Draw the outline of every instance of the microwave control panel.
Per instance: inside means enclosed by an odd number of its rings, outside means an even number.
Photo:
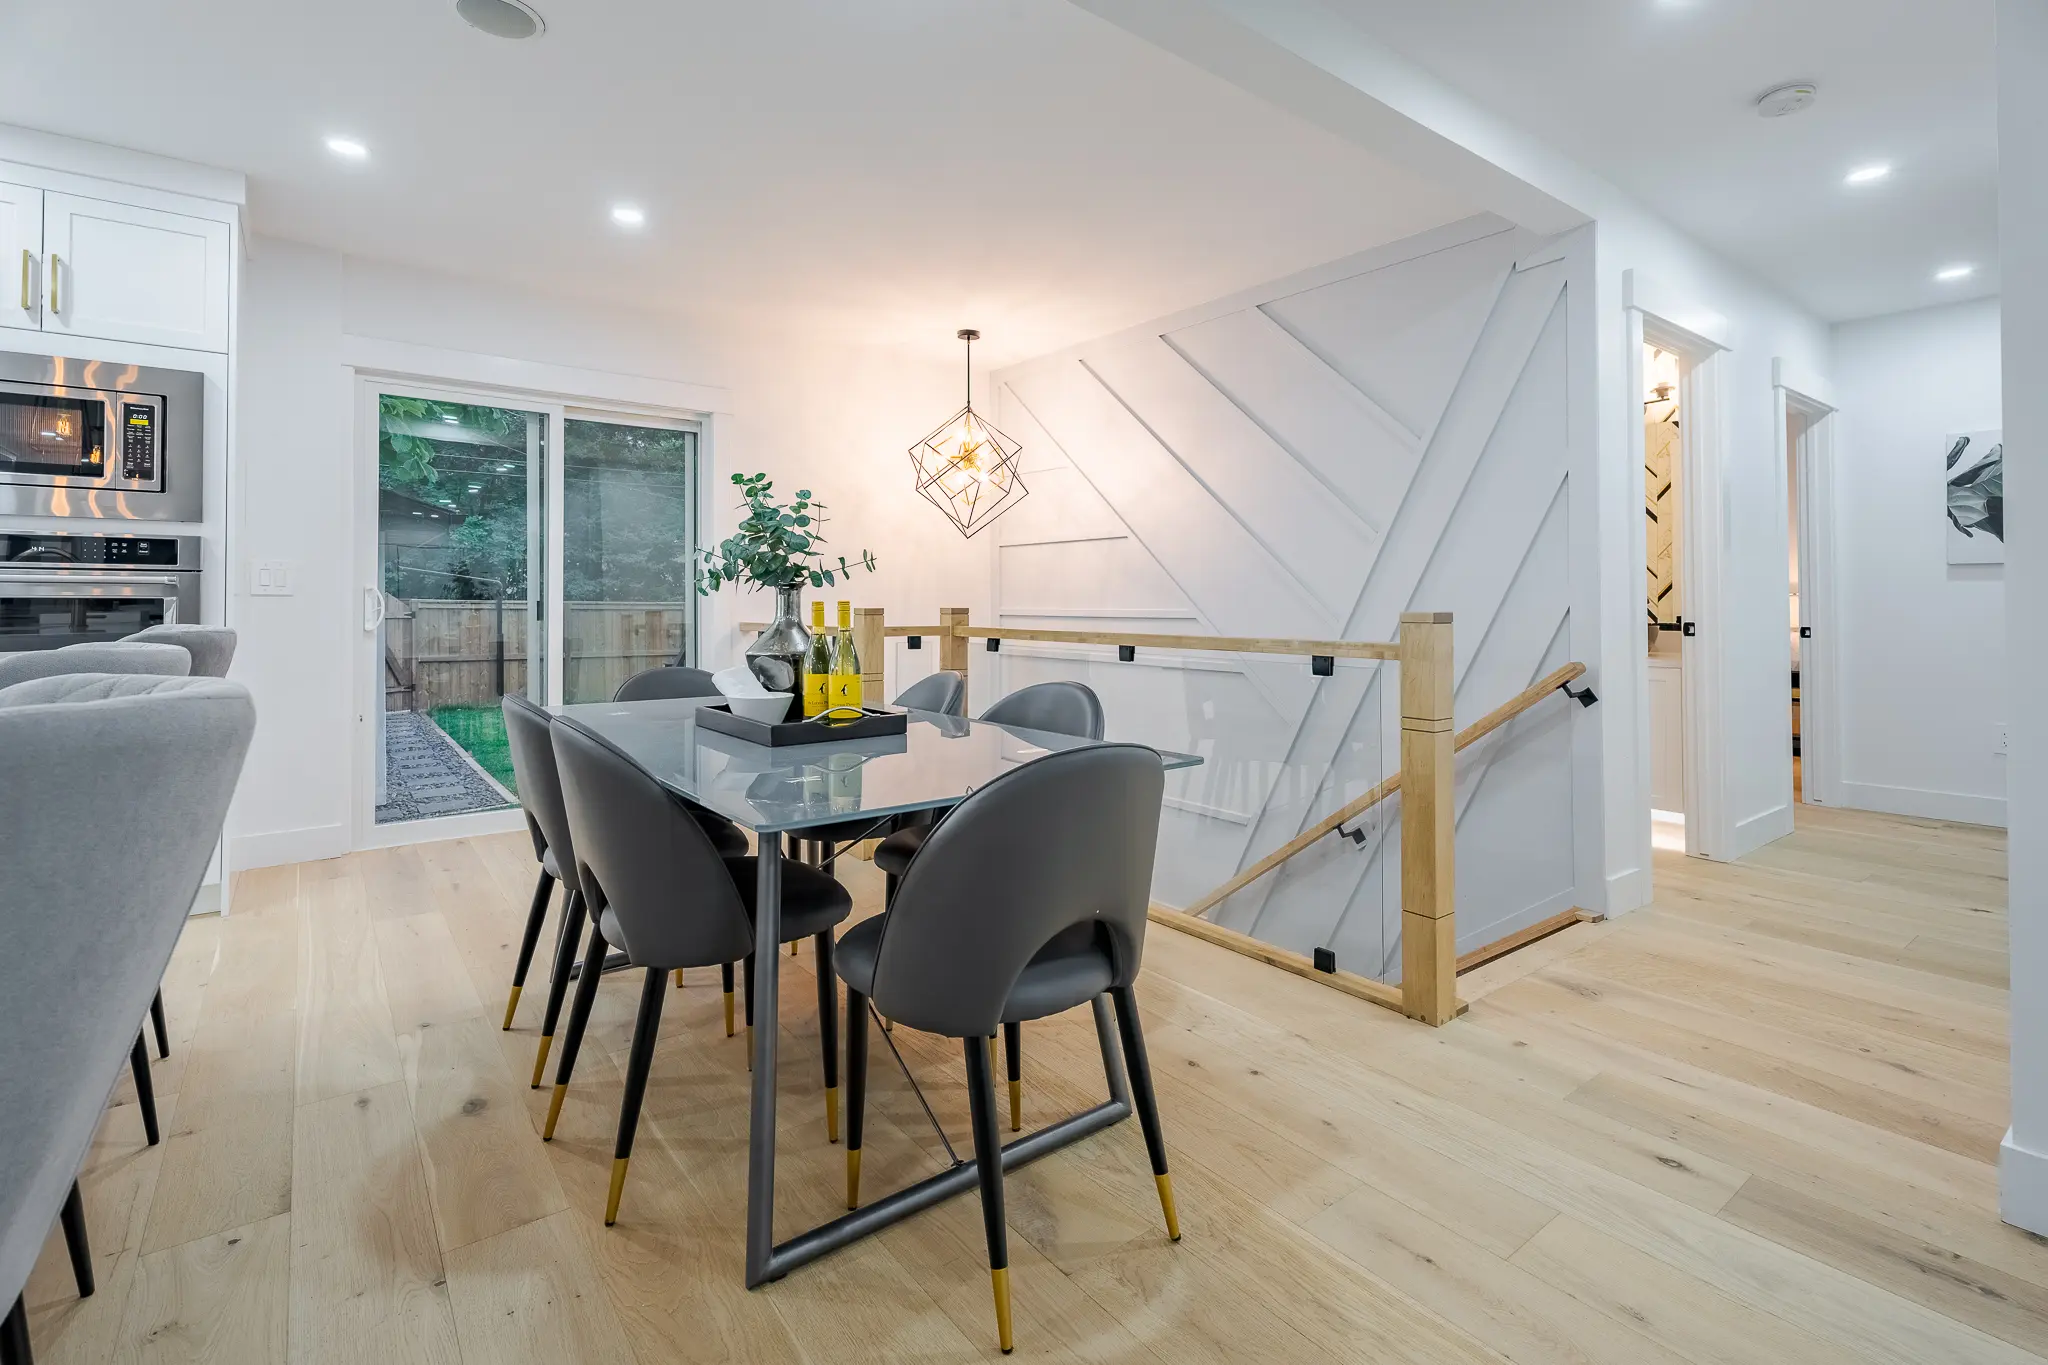
[[[154,482],[158,476],[157,412],[153,404],[121,403],[121,471],[123,480]]]

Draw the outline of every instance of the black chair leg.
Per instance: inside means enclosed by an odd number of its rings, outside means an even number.
[[[1133,989],[1129,986],[1113,987],[1111,993],[1117,1016],[1134,1105],[1137,1110],[1155,1179],[1170,1239],[1177,1242],[1181,1238],[1154,1089]]]
[[[847,1139],[847,1208],[858,1208],[868,1054],[868,999],[849,987],[846,995]]]
[[[728,962],[721,965],[726,1034],[728,1038],[735,1036],[735,974],[733,964]]]
[[[150,1066],[142,1034],[139,1030],[131,1052],[131,1070],[143,1121],[148,1145],[157,1145],[160,1137]]]
[[[647,972],[627,1066],[611,1182],[604,1222],[607,1228],[615,1224],[654,1051],[667,979],[664,970],[649,968]],[[575,1046],[576,1034],[565,1042],[565,1049]]]
[[[0,1326],[0,1365],[33,1365],[33,1355],[29,1337],[27,1316],[24,1299],[19,1294]]]
[[[1003,1029],[1005,1048],[1011,1132],[1021,1131],[1021,1023],[1006,1023]]]
[[[603,973],[587,969],[579,975],[558,1065],[557,1078],[543,1129],[543,1141],[551,1141]],[[586,964],[603,962],[609,949],[596,918],[592,916],[584,960]]]
[[[990,1048],[985,1038],[971,1037],[963,1040],[970,1099],[972,1131],[1001,1351],[1011,1353],[1013,1341],[1000,1135],[996,1111]]]
[[[82,1198],[78,1184],[74,1181],[60,1213],[60,1220],[80,1297],[89,1297],[95,1292],[95,1281]]]
[[[156,1040],[159,1058],[167,1058],[169,1051],[166,1019],[160,987],[153,998],[150,1010],[151,1019]]]
[[[543,1076],[575,958],[575,951],[586,915],[584,901],[580,891],[571,886],[565,900],[564,919],[530,1087],[538,1089]]]
[[[836,1143],[839,1139],[838,983],[834,963],[834,937],[829,929],[815,936],[814,949],[818,991],[819,1020],[825,1093],[828,1142]]]
[[[502,1028],[507,1030],[511,1029],[518,1001],[535,952],[550,900],[554,879],[543,869],[540,874],[522,939]]]
[[[747,1064],[750,1072],[753,1064],[753,1048],[751,1033],[754,1026],[754,990],[756,967],[755,956],[750,954],[743,959],[742,969],[744,994],[744,1021],[749,1034],[746,1042]]]

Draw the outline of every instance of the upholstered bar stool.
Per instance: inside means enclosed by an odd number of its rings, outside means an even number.
[[[0,689],[0,829],[0,882],[11,904],[36,910],[8,917],[8,950],[0,958],[0,1132],[0,1305],[13,1304],[0,1326],[0,1360],[29,1362],[26,1314],[19,1296],[53,1220],[62,1220],[82,1294],[92,1283],[76,1179],[124,1057],[132,1058],[135,1026],[170,960],[203,877],[254,729],[255,713],[246,690],[226,681],[175,676],[85,674],[47,677]],[[77,858],[75,832],[87,826],[120,830],[122,857]]]
[[[885,913],[854,926],[840,940],[837,968],[847,985],[848,1117],[848,1206],[857,1208],[866,1080],[867,1002],[901,1025],[962,1040],[1000,1346],[1013,1348],[1000,1140],[988,1038],[997,1031],[1087,1004],[1106,992],[1114,1003],[1130,1084],[1170,1238],[1179,1232],[1159,1118],[1133,990],[1140,969],[1163,789],[1160,755],[1140,745],[1113,744],[1048,754],[1006,773],[969,796],[932,830]]]
[[[587,897],[593,924],[584,960],[597,962],[612,944],[624,948],[632,965],[646,969],[640,1006],[630,1050],[605,1224],[615,1223],[654,1048],[669,972],[745,959],[753,949],[754,858],[722,859],[696,818],[646,771],[601,738],[569,721],[556,720],[553,733],[564,806],[575,843],[578,880]],[[783,869],[783,935],[829,941],[832,929],[851,912],[851,898],[835,880],[800,863]],[[543,1136],[551,1140],[595,997],[598,975],[588,972],[579,980]],[[828,1062],[827,1116],[829,1136],[837,1140],[837,1092],[832,1063]],[[828,1013],[819,1022],[828,1059],[837,1052],[835,1021]]]
[[[80,674],[186,676],[191,672],[189,652],[167,644],[135,645],[123,641],[82,643],[51,650],[35,650],[0,654],[0,688],[44,677]]]
[[[1083,683],[1056,681],[1027,686],[997,701],[979,718],[985,721],[1100,741],[1105,731],[1105,714],[1097,695]],[[896,885],[929,834],[931,825],[903,828],[882,841],[873,861],[885,874],[885,905],[894,897]],[[1022,1131],[1021,1023],[1009,1023],[1003,1029],[1011,1131]]]
[[[237,633],[230,628],[195,624],[165,624],[148,627],[124,638],[120,643],[170,645],[186,649],[191,659],[190,675],[195,676],[225,677],[232,663],[238,641]]]

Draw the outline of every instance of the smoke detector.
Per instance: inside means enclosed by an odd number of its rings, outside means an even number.
[[[455,10],[472,27],[491,35],[508,39],[525,39],[539,36],[545,29],[545,22],[538,13],[520,0],[455,0]]]
[[[1792,115],[1811,107],[1817,97],[1817,90],[1814,84],[1807,82],[1793,82],[1766,91],[1755,100],[1755,110],[1761,118],[1777,118]]]

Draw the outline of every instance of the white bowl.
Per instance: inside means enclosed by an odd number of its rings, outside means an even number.
[[[728,697],[726,703],[733,714],[763,723],[773,725],[783,720],[793,699],[792,693],[776,693],[764,696]]]

